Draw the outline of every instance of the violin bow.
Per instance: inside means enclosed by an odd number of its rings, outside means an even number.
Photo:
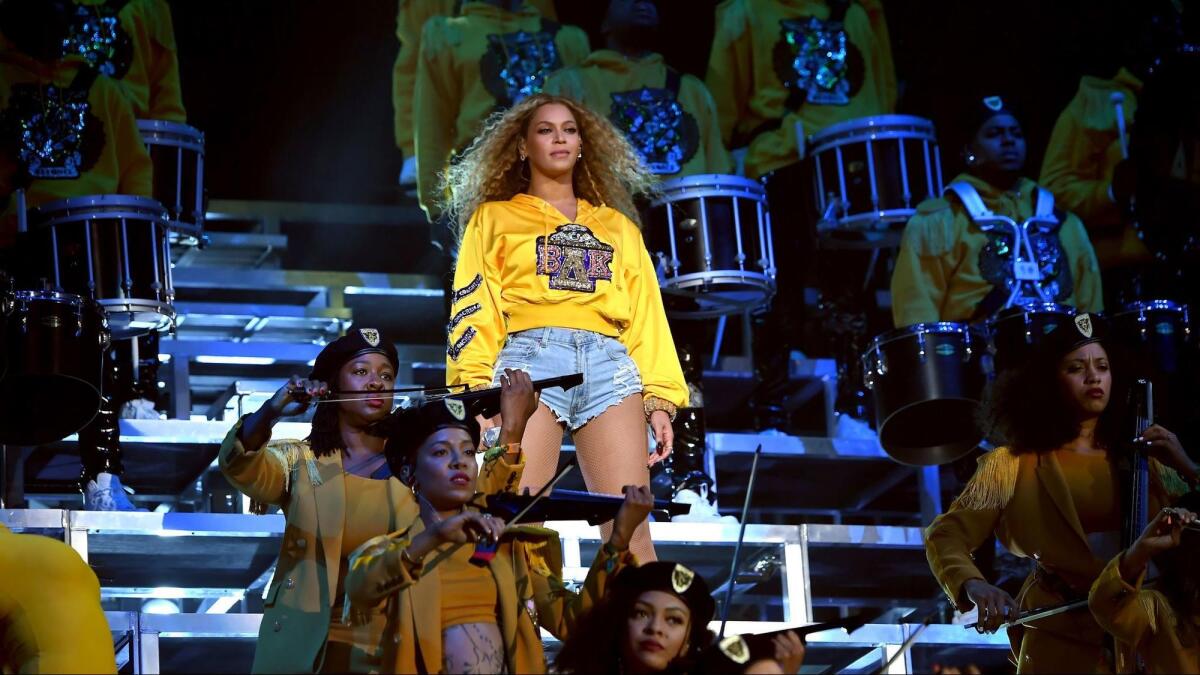
[[[748,511],[753,492],[758,464],[763,445],[759,444],[756,448],[753,459],[742,509],[739,533],[731,563],[729,580],[721,613],[721,623],[717,641],[721,640],[724,636],[726,625],[734,588],[736,581],[737,571],[747,523]]]

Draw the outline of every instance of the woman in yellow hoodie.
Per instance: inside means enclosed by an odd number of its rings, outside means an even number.
[[[569,99],[538,94],[493,117],[459,164],[448,170],[448,213],[459,229],[460,244],[448,330],[447,383],[483,387],[499,383],[505,368],[525,370],[535,379],[583,372],[584,383],[569,392],[548,388],[522,439],[528,463],[521,484],[536,489],[549,480],[556,468],[564,427],[571,431],[586,484],[591,491],[618,495],[623,485],[648,485],[648,465],[669,455],[673,439],[671,422],[677,406],[686,405],[689,397],[662,304],[655,268],[642,239],[631,194],[651,190],[655,181],[623,135],[607,120]],[[631,546],[640,560],[655,559],[647,526],[641,526]],[[658,440],[654,457],[647,462],[647,422]]]
[[[943,197],[924,200],[905,228],[891,283],[894,322],[897,327],[936,321],[964,322],[987,318],[1010,300],[1015,304],[1046,301],[1075,306],[1081,311],[1094,312],[1103,310],[1099,269],[1089,237],[1078,217],[1055,207],[1052,193],[1021,175],[1026,159],[1026,145],[1020,121],[1000,96],[971,99],[959,119],[969,138],[960,146],[967,169],[947,186]],[[988,225],[986,217],[1005,216],[1019,224],[1037,215],[1048,219],[1046,224],[1029,228],[1029,245],[1036,263],[1036,279],[1028,281],[1016,277],[1014,236],[1011,227]]]

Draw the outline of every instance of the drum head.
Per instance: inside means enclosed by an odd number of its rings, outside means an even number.
[[[92,384],[80,379],[65,375],[14,376],[0,382],[0,439],[0,443],[18,445],[38,445],[57,441],[80,430],[94,418],[100,407],[100,394]]]
[[[944,398],[915,403],[900,409],[889,416],[879,427],[879,441],[889,456],[905,465],[942,465],[956,460],[975,448],[984,439],[975,422],[980,406],[978,401],[960,398]]]

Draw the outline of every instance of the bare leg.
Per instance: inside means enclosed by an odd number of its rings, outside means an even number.
[[[527,423],[522,440],[522,450],[526,464],[520,483],[521,490],[527,487],[534,493],[552,479],[557,469],[564,430],[564,426],[556,420],[555,414],[544,404],[539,404],[537,410]]]
[[[641,394],[634,394],[608,409],[573,433],[579,464],[589,491],[620,496],[624,485],[648,485],[650,480],[648,466],[647,429]],[[637,530],[631,542],[630,549],[641,563],[657,560],[647,523],[643,523]],[[607,539],[613,529],[611,521],[601,526],[602,535]]]

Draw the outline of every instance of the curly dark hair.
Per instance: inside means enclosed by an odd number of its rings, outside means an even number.
[[[1081,430],[1075,411],[1057,378],[1060,357],[1042,351],[1035,354],[1016,369],[1003,373],[993,382],[981,410],[980,426],[993,444],[1008,446],[1013,453],[1052,451],[1075,439]],[[1120,431],[1127,426],[1122,405],[1113,405],[1126,399],[1128,388],[1122,369],[1113,364],[1120,360],[1104,345],[1109,356],[1112,387],[1109,402],[1097,425],[1095,440],[1098,447],[1114,450],[1125,438]]]
[[[640,592],[610,593],[580,618],[576,627],[564,643],[555,661],[555,668],[558,672],[577,674],[603,674],[624,672],[621,662],[621,640],[625,626]],[[707,627],[707,621],[693,618],[690,624],[687,651],[672,661],[664,673],[691,673],[701,652],[714,642],[714,635]]]

